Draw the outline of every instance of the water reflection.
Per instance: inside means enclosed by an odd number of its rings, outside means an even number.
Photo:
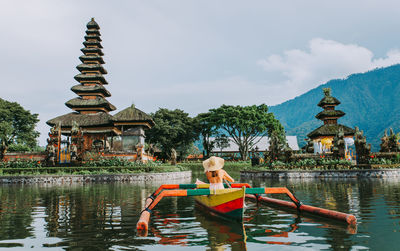
[[[228,249],[235,250],[247,250],[246,243],[247,238],[245,228],[244,230],[244,225],[236,222],[226,221],[206,214],[200,211],[196,211],[195,215],[198,222],[200,222],[200,226],[207,231],[207,239],[204,241],[203,245],[210,248],[212,250],[224,250]]]
[[[195,208],[193,198],[167,198],[159,203],[155,209],[150,221],[149,237],[136,237],[136,223],[145,198],[157,188],[159,184],[133,184],[125,183],[60,186],[16,185],[4,185],[0,187],[0,248],[20,250],[29,248],[63,250],[61,249],[102,250],[141,249],[145,250],[163,248],[171,250],[192,248],[220,250],[218,249],[249,250],[271,247],[284,250],[286,246],[302,248],[344,250],[368,248],[375,249],[391,249],[390,242],[397,239],[400,228],[400,185],[398,180],[336,180],[247,180],[240,181],[265,186],[286,186],[307,204],[355,214],[358,220],[358,229],[350,229],[345,225],[324,219],[311,218],[306,215],[298,215],[294,212],[288,212],[248,202],[244,225],[222,222],[203,213]]]

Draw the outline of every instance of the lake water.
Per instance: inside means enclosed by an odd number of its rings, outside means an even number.
[[[148,236],[142,238],[136,234],[136,224],[145,198],[158,187],[158,184],[130,184],[124,183],[102,184],[83,184],[66,186],[36,185],[0,185],[0,249],[9,250],[185,250],[275,250],[357,250],[361,249],[384,250],[398,250],[400,242],[400,184],[398,180],[343,180],[274,181],[240,180],[256,186],[286,186],[301,200],[307,204],[354,214],[358,221],[357,229],[351,228],[339,223],[319,218],[311,218],[248,202],[243,225],[218,220],[204,213],[196,208],[193,198],[165,198],[155,208],[150,221]],[[193,179],[197,177],[204,179],[202,172],[194,172]],[[233,173],[234,177],[238,178],[238,173]]]

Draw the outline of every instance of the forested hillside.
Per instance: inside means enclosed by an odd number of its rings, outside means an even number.
[[[270,107],[270,109],[285,127],[288,135],[297,135],[299,140],[300,145],[304,145],[304,139],[307,134],[322,124],[322,121],[316,120],[315,115],[322,110],[317,104],[323,97],[323,93],[322,88],[329,87],[332,89],[332,95],[341,101],[341,104],[335,108],[343,111],[347,114],[338,120],[339,123],[352,127],[358,126],[365,134],[368,142],[372,144],[374,152],[379,150],[380,139],[385,129],[392,127],[396,132],[400,132],[400,65],[396,65],[388,67],[376,69],[365,73],[354,74],[349,76],[345,79],[338,79],[332,80],[302,95],[278,105]]]

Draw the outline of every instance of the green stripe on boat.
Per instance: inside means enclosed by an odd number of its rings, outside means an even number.
[[[265,188],[246,188],[246,191],[245,189],[246,194],[265,194]]]
[[[197,185],[195,184],[179,184],[179,188],[182,189],[193,189],[197,188]]]
[[[210,195],[210,190],[208,189],[196,189],[192,190],[187,190],[187,196],[191,196],[206,195]]]

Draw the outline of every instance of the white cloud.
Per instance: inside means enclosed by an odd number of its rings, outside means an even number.
[[[388,66],[400,62],[400,50],[390,50],[385,57],[374,59],[372,52],[366,48],[357,45],[347,44],[317,38],[311,40],[309,44],[309,51],[297,50],[289,50],[280,55],[271,55],[266,59],[257,61],[272,79],[257,80],[241,75],[232,75],[220,78],[211,78],[206,80],[180,81],[168,81],[161,84],[149,84],[144,88],[130,88],[131,82],[122,88],[124,81],[115,75],[114,82],[119,84],[110,85],[109,90],[113,88],[113,97],[109,99],[120,111],[134,102],[138,108],[146,112],[153,112],[161,107],[171,109],[182,109],[194,116],[209,109],[218,107],[223,104],[234,105],[248,105],[265,103],[269,105],[274,105],[299,95],[333,78],[342,78],[354,73],[366,71],[378,67]],[[51,118],[69,112],[69,111],[62,103],[74,96],[72,92],[68,92],[69,85],[65,84],[62,98],[58,95],[59,103],[52,99],[47,100],[55,106],[64,110],[41,109],[41,122],[38,127],[42,133],[40,141],[43,145],[47,136],[48,127],[44,122]],[[130,89],[135,91],[125,91]]]
[[[114,95],[108,99],[120,111],[134,102],[139,108],[148,113],[156,111],[160,106],[172,109],[179,108],[193,115],[224,104],[247,105],[264,103],[274,105],[301,94],[331,78],[344,77],[349,74],[400,62],[399,51],[392,51],[383,56],[388,49],[398,45],[398,36],[392,31],[397,29],[399,23],[393,22],[400,14],[399,1],[387,0],[372,3],[359,0],[352,2],[341,0],[327,3],[316,0],[298,3],[287,1],[256,1],[251,5],[229,0],[201,2],[191,1],[119,1],[118,5],[106,0],[71,1],[31,0],[4,1],[0,9],[0,29],[3,39],[0,48],[0,97],[12,101],[16,101],[32,112],[40,115],[38,129],[42,134],[40,141],[44,145],[49,127],[44,123],[49,119],[71,112],[63,103],[76,96],[70,89],[76,82],[73,78],[78,72],[74,67],[80,63],[79,59],[86,23],[94,16],[101,27],[106,66],[109,73],[106,77],[110,84],[106,88]],[[311,40],[309,50],[286,50],[290,48],[298,48],[312,37],[333,37],[339,41],[350,41],[356,44],[364,44],[367,48],[320,39]],[[263,69],[255,64],[262,55],[272,55],[259,61]],[[376,59],[371,51],[383,58]],[[354,12],[359,13],[356,23]]]
[[[258,64],[262,66],[264,70],[272,74],[278,72],[282,73],[281,83],[293,95],[298,95],[331,79],[339,78],[343,78],[353,73],[364,72],[379,67],[383,67],[395,64],[400,63],[400,50],[391,50],[382,58],[374,58],[374,54],[367,48],[353,44],[345,44],[335,41],[315,38],[309,41],[309,50],[305,51],[296,49],[284,51],[282,55],[272,55],[265,59],[258,60]]]

